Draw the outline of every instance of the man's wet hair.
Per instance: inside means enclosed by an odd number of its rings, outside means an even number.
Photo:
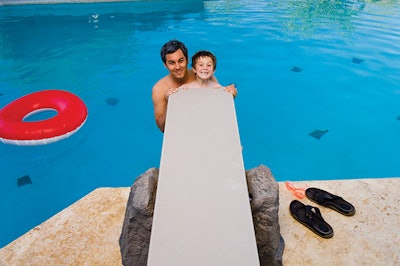
[[[196,52],[192,57],[192,67],[193,69],[195,65],[199,58],[204,57],[210,57],[212,59],[214,66],[214,70],[215,70],[217,65],[217,61],[216,56],[212,53],[208,51],[204,50],[203,50]]]
[[[180,49],[181,49],[187,61],[188,61],[188,51],[185,45],[181,42],[175,39],[173,40],[171,40],[164,44],[162,48],[161,49],[161,53],[160,51],[162,61],[163,61],[165,65],[166,62],[166,55],[169,54],[173,53]]]

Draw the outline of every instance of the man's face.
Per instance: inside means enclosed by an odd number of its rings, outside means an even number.
[[[172,53],[166,55],[166,61],[165,65],[166,67],[169,71],[173,78],[180,79],[184,78],[186,76],[187,70],[187,65],[188,63],[181,49],[178,49],[176,52]]]

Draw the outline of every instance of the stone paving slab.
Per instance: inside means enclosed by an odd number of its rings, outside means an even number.
[[[319,207],[325,220],[334,228],[334,236],[330,239],[324,239],[319,237],[291,217],[288,208],[290,201],[296,198],[286,188],[284,182],[280,182],[280,217],[281,233],[285,240],[286,245],[283,257],[283,265],[400,265],[400,236],[397,231],[400,223],[400,200],[399,196],[400,178],[382,178],[380,179],[359,179],[349,180],[293,182],[294,187],[317,187],[341,196],[352,203],[356,209],[356,214],[351,217],[347,217],[327,208]],[[13,265],[121,265],[118,240],[124,217],[126,204],[130,188],[99,188],[14,241],[0,250],[0,265],[4,266]],[[304,204],[316,205],[307,199],[300,199]]]

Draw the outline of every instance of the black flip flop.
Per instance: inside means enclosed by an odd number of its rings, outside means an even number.
[[[355,209],[353,205],[347,201],[340,197],[336,195],[334,195],[326,191],[316,188],[308,188],[305,192],[306,195],[310,200],[315,202],[325,207],[327,207],[332,209],[344,215],[349,216],[353,216],[355,213]]]
[[[299,222],[307,227],[315,233],[320,236],[324,238],[331,238],[334,234],[331,226],[323,219],[321,214],[318,208],[309,205],[305,205],[299,201],[293,200],[290,204],[290,212],[294,219],[295,219]]]

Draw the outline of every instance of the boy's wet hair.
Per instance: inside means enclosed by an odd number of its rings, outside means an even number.
[[[212,59],[214,67],[214,71],[216,68],[217,64],[217,60],[215,55],[209,51],[203,50],[196,52],[192,57],[192,68],[194,68],[194,67],[197,62],[199,58],[204,57],[210,57]]]
[[[181,42],[175,39],[169,41],[162,46],[160,54],[161,54],[161,58],[164,64],[166,63],[166,55],[169,54],[173,53],[180,49],[181,49],[187,61],[188,61],[188,51],[185,45]]]

